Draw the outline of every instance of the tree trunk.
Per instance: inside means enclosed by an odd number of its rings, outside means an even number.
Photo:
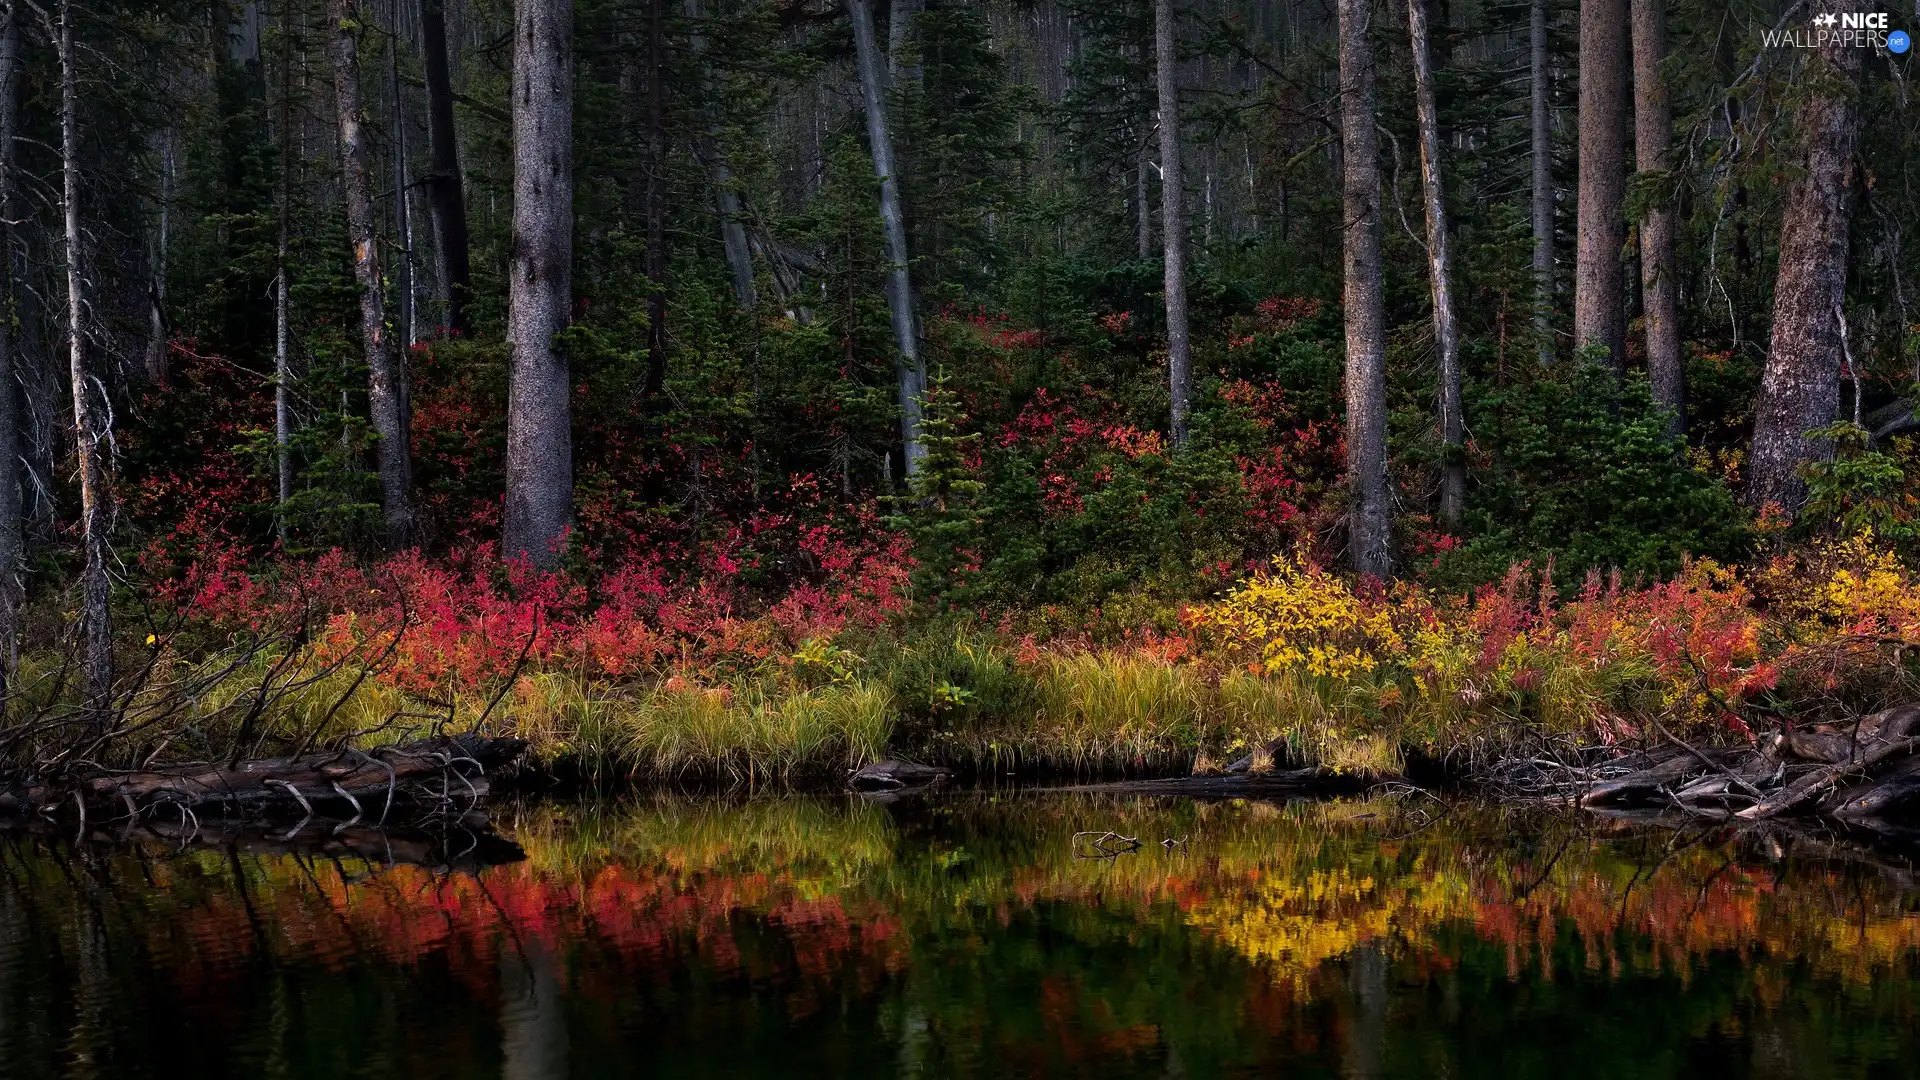
[[[356,0],[330,0],[331,44],[348,240],[352,250],[364,352],[369,374],[369,411],[375,435],[383,513],[389,544],[403,547],[411,537],[409,440],[405,421],[403,376],[394,355],[385,322],[371,192],[371,182],[359,87],[359,36],[364,22]]]
[[[149,384],[162,387],[167,382],[169,353],[165,315],[166,287],[166,268],[170,235],[170,218],[174,169],[174,132],[164,129],[160,134],[161,177],[160,181],[159,218],[152,245],[148,294],[148,330],[146,346],[145,371]]]
[[[1554,304],[1555,266],[1554,246],[1555,204],[1552,174],[1552,138],[1549,73],[1548,0],[1532,0],[1530,17],[1532,205],[1534,297],[1534,324],[1540,361],[1549,364],[1553,358],[1552,317]]]
[[[388,45],[391,105],[391,151],[394,187],[393,212],[394,242],[398,255],[395,277],[397,296],[395,326],[402,348],[397,366],[403,372],[399,383],[404,393],[408,384],[404,374],[407,352],[418,340],[415,316],[412,227],[411,223],[404,94],[399,71],[398,11],[396,9]],[[407,415],[406,399],[403,395],[403,415]]]
[[[1385,332],[1379,204],[1380,200],[1373,58],[1369,35],[1371,0],[1338,0],[1341,138],[1343,165],[1345,370],[1349,559],[1355,572],[1385,577],[1391,573],[1389,498],[1386,455]]]
[[[896,366],[905,470],[909,478],[917,472],[926,452],[920,434],[923,396],[926,380],[924,363],[919,356],[913,311],[909,256],[899,180],[895,174],[882,68],[868,0],[846,0],[855,40],[858,68],[874,170],[881,186],[880,206],[888,269],[886,291],[899,357]]]
[[[667,367],[666,346],[666,202],[665,41],[664,0],[648,0],[648,79],[646,245],[648,291],[648,364],[643,397],[649,420],[659,413]]]
[[[1654,399],[1670,413],[1669,429],[1680,436],[1685,433],[1685,379],[1677,314],[1677,270],[1674,253],[1674,213],[1670,202],[1664,195],[1649,205],[1638,224],[1641,281],[1648,370]],[[1655,184],[1663,194],[1670,186],[1667,182],[1672,134],[1671,102],[1661,66],[1667,51],[1665,0],[1630,0],[1633,47],[1636,166],[1644,182]]]
[[[1179,122],[1177,35],[1172,0],[1155,0],[1156,69],[1160,127],[1163,276],[1168,340],[1168,361],[1171,413],[1170,434],[1174,449],[1183,450],[1188,446],[1191,399],[1191,361],[1186,284],[1187,225],[1185,212]]]
[[[0,314],[0,703],[11,692],[18,659],[20,609],[24,598],[24,546],[18,378],[18,346],[14,328],[13,221],[16,216],[14,173],[20,80],[20,38],[17,2],[0,9],[0,274],[4,275]]]
[[[86,713],[96,730],[104,730],[110,721],[113,675],[107,535],[110,497],[100,451],[104,438],[92,404],[93,380],[88,369],[84,315],[81,233],[77,73],[71,0],[62,0],[58,8],[57,46],[61,73],[61,151],[63,180],[62,203],[66,257],[67,329],[75,443],[81,492],[81,528],[85,557],[82,581],[83,675]]]
[[[1465,472],[1464,467],[1462,398],[1458,332],[1451,288],[1451,261],[1439,152],[1440,144],[1426,0],[1408,0],[1410,39],[1413,60],[1427,234],[1427,243],[1438,371],[1438,424],[1442,445],[1442,460],[1439,519],[1450,531],[1458,529],[1464,509]]]
[[[278,105],[280,172],[278,189],[275,297],[275,438],[277,493],[275,521],[277,539],[283,552],[288,548],[288,510],[293,486],[290,331],[290,227],[294,149],[292,130],[293,13],[291,0],[283,0],[279,100]]]
[[[1838,417],[1840,365],[1844,347],[1840,322],[1846,274],[1851,197],[1850,166],[1858,137],[1858,117],[1852,99],[1861,72],[1861,50],[1836,43],[1811,54],[1802,73],[1798,113],[1791,129],[1801,141],[1798,167],[1785,195],[1770,347],[1763,374],[1748,473],[1748,499],[1756,508],[1775,503],[1790,516],[1796,514],[1807,497],[1799,466],[1832,456],[1829,442],[1808,438],[1806,432],[1830,423]],[[1808,15],[1840,13],[1844,9],[1838,0],[1818,0]]]
[[[572,516],[572,473],[569,363],[552,341],[569,321],[572,227],[572,0],[516,0],[512,89],[514,196],[507,338],[510,356],[505,516],[503,526],[503,553],[546,569],[558,564]]]
[[[1625,365],[1625,279],[1621,255],[1625,237],[1624,220],[1628,29],[1626,0],[1580,0],[1578,193],[1574,331],[1575,348],[1604,347],[1607,361],[1619,372]]]
[[[443,0],[420,0],[419,9],[425,87],[427,91],[431,173],[427,185],[440,280],[447,293],[447,329],[455,335],[470,333],[468,310],[471,299],[469,240],[454,119]]]
[[[706,97],[703,107],[704,130],[701,137],[702,152],[713,184],[720,221],[723,250],[731,275],[736,299],[743,310],[752,311],[757,307],[757,290],[742,200],[733,185],[727,157],[719,137],[710,74],[704,63],[706,39],[699,26],[703,17],[700,0],[684,0],[685,15],[693,27],[689,37],[689,50],[697,64],[701,65],[702,88]]]

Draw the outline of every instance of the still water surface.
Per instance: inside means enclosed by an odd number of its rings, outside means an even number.
[[[93,848],[0,834],[0,1078],[193,1076],[197,1078],[887,1076],[1767,1077],[1920,1075],[1920,901],[1899,866],[1843,859],[1806,842],[1601,828],[1591,821],[1462,807],[1433,817],[1388,803],[1254,804],[1054,794],[959,795],[886,807],[849,799],[670,799],[503,810],[501,825],[528,858],[470,873],[315,857]],[[1140,851],[1107,860],[1076,857],[1073,832],[1106,828],[1145,841]]]

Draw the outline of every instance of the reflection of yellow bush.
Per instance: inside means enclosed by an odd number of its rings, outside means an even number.
[[[1190,615],[1195,627],[1213,630],[1229,648],[1243,648],[1258,654],[1260,666],[1269,673],[1301,671],[1313,676],[1344,678],[1376,667],[1380,660],[1404,650],[1404,643],[1385,608],[1363,602],[1344,581],[1305,561],[1276,557],[1271,571],[1248,579],[1219,602],[1194,609]]]

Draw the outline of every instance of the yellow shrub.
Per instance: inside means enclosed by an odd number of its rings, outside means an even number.
[[[1260,667],[1268,673],[1299,671],[1314,676],[1344,678],[1375,667],[1383,660],[1400,654],[1406,646],[1384,607],[1362,601],[1344,581],[1303,560],[1276,557],[1271,572],[1254,576],[1216,603],[1194,609],[1189,616],[1195,628],[1215,633],[1229,648],[1246,650],[1257,656]]]

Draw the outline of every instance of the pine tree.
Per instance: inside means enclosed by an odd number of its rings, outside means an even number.
[[[909,485],[909,494],[900,500],[905,509],[892,522],[910,538],[916,563],[911,579],[915,598],[931,612],[944,612],[960,604],[969,594],[969,575],[976,571],[984,543],[984,514],[980,503],[986,487],[977,477],[979,472],[973,449],[980,435],[963,431],[964,412],[942,369],[931,377],[922,405],[922,436],[926,454]]]

